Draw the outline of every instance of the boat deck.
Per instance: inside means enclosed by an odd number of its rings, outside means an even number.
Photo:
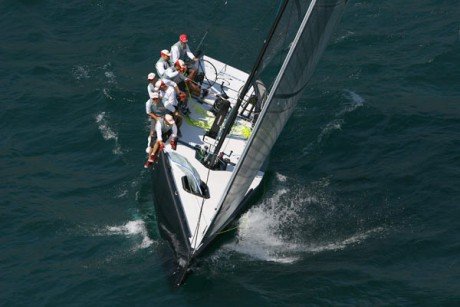
[[[191,113],[185,117],[181,128],[182,136],[175,152],[186,158],[191,165],[196,169],[202,181],[207,184],[210,195],[208,199],[189,193],[183,188],[182,179],[184,172],[172,162],[172,172],[177,189],[182,202],[183,208],[192,237],[190,241],[192,248],[196,249],[199,245],[214,216],[218,210],[235,165],[238,161],[243,151],[251,132],[251,123],[244,118],[238,118],[237,123],[230,134],[226,139],[221,150],[230,161],[226,170],[210,170],[195,158],[195,146],[213,148],[216,142],[213,138],[205,137],[205,133],[211,126],[215,117],[210,110],[218,95],[222,94],[222,88],[228,96],[231,106],[235,105],[238,94],[248,77],[248,74],[214,59],[204,56],[204,68],[206,76],[203,86],[205,88],[209,87],[209,95],[200,101],[190,98],[188,104]],[[255,188],[260,184],[264,173],[260,171],[251,185],[250,189]],[[171,149],[168,144],[164,150],[171,153]]]

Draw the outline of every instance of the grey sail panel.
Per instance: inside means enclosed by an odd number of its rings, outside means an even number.
[[[251,184],[270,152],[278,137],[292,113],[308,82],[320,57],[326,46],[335,25],[340,18],[347,0],[320,0],[312,2],[302,17],[303,18],[284,62],[274,82],[266,102],[255,126],[253,132],[239,161],[227,187],[227,192],[222,200],[222,204],[213,222],[207,231],[203,245],[205,245],[213,239],[217,233],[225,227],[241,209],[240,205]],[[297,3],[300,1],[291,1]]]
[[[264,54],[262,61],[257,69],[256,80],[260,80],[269,87],[271,86],[284,61],[291,44],[307,11],[311,1],[299,0],[287,0],[283,9],[282,15],[278,22],[267,47]]]

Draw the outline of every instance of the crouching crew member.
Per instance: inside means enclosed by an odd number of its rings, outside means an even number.
[[[160,99],[158,92],[153,92],[148,100],[147,100],[145,105],[146,109],[146,113],[150,122],[151,122],[150,128],[150,132],[148,138],[148,144],[146,150],[148,154],[150,151],[150,147],[152,137],[155,133],[155,125],[157,120],[161,118],[165,115],[169,113],[169,112],[164,106]]]
[[[145,162],[144,167],[147,168],[153,164],[157,158],[158,154],[165,147],[164,143],[170,138],[170,145],[173,150],[176,150],[177,146],[177,127],[171,115],[167,113],[165,116],[160,118],[155,121],[155,132],[151,138],[150,146],[150,150],[148,154],[148,160]]]
[[[153,134],[155,122],[158,119],[169,113],[169,110],[165,108],[161,100],[158,92],[153,92],[150,99],[146,102],[146,112],[149,117],[150,118],[148,119],[152,121],[151,130],[151,134]]]
[[[162,80],[158,80],[155,85],[155,89],[159,92],[159,96],[161,97],[164,107],[169,111],[173,118],[176,123],[177,127],[181,128],[180,127],[182,123],[182,116],[179,110],[179,102],[177,101],[176,94],[173,87],[169,86]]]

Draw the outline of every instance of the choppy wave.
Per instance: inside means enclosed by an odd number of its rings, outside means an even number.
[[[326,124],[323,128],[318,136],[317,141],[319,143],[326,137],[332,134],[334,131],[341,130],[343,125],[345,121],[345,115],[354,111],[360,107],[364,106],[365,99],[358,94],[350,90],[344,90],[344,96],[347,100],[347,103],[342,104],[342,108],[335,114],[335,118]]]
[[[115,99],[110,93],[110,89],[108,88],[103,88],[102,91],[105,97],[109,99],[110,100],[115,100]]]
[[[102,67],[102,68],[108,87],[103,87],[102,91],[105,97],[110,100],[115,100],[115,99],[111,93],[110,94],[111,89],[117,82],[115,73],[111,70],[111,64],[110,62],[106,64]]]
[[[347,113],[348,113],[352,112],[358,108],[363,106],[365,101],[365,99],[355,92],[348,90],[343,91],[345,92],[344,97],[350,102],[346,104],[345,104],[343,109],[337,114],[337,116],[341,116]]]
[[[118,192],[115,197],[116,198],[121,198],[125,197],[128,193],[128,190],[124,188],[120,188],[118,191]]]
[[[104,139],[108,141],[113,140],[115,144],[113,149],[112,152],[117,155],[121,155],[122,153],[121,147],[118,141],[118,135],[110,126],[108,121],[108,117],[105,112],[102,112],[95,117],[98,127],[101,132]]]
[[[323,128],[318,136],[317,141],[319,144],[323,139],[323,138],[329,135],[335,131],[340,130],[342,129],[342,125],[344,122],[344,120],[342,119],[335,119],[330,122]]]
[[[106,78],[108,83],[111,84],[116,84],[117,82],[116,77],[114,73],[111,69],[111,63],[109,62],[103,66],[104,74]]]
[[[102,86],[102,94],[109,100],[115,100],[114,94],[111,94],[111,89],[118,83],[117,78],[115,74],[111,68],[111,64],[110,62],[100,67],[93,67],[91,68],[87,65],[77,65],[72,68],[72,73],[74,78],[78,81],[80,81],[94,77],[96,77],[96,82],[100,82]],[[124,98],[123,100],[130,102],[135,101],[132,99],[128,99]],[[92,74],[90,73],[92,70]]]
[[[135,177],[137,178],[122,183],[118,185],[114,188],[114,198],[124,198],[129,195],[131,195],[138,192],[140,182],[139,178],[141,177]]]

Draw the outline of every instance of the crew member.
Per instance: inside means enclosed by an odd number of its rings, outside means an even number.
[[[167,114],[169,113],[169,110],[165,108],[165,107],[160,99],[159,93],[158,92],[154,92],[146,103],[146,113],[149,117],[150,118],[148,119],[152,121],[151,132],[153,134],[154,127],[155,121]]]
[[[171,115],[167,113],[165,116],[156,120],[155,125],[155,132],[151,139],[150,146],[150,150],[148,154],[148,160],[145,162],[144,167],[147,168],[152,165],[155,161],[157,157],[159,152],[164,148],[164,142],[166,142],[169,138],[170,140],[171,149],[176,150],[177,146],[177,127]]]
[[[181,91],[186,91],[186,86],[185,82],[188,78],[181,72],[185,72],[186,68],[184,62],[181,60],[177,60],[174,65],[170,67],[166,70],[164,75],[166,80],[167,79],[168,79],[176,83]]]
[[[176,94],[173,87],[169,86],[162,80],[158,80],[155,85],[155,89],[158,91],[161,98],[164,106],[169,112],[173,117],[174,121],[175,121],[177,126],[180,127],[182,122],[182,116],[179,111],[179,104],[176,97]]]
[[[188,77],[185,75],[187,69],[185,63],[180,59],[175,62],[174,66],[167,69],[165,73],[165,77],[175,82],[180,90],[185,92],[187,91],[195,97],[199,97],[202,93],[201,86],[200,86]],[[187,99],[184,102],[184,109],[180,110],[185,114],[190,112],[186,106],[187,104]],[[207,95],[207,93],[202,95],[203,97]],[[204,93],[207,90],[203,90]]]
[[[155,68],[156,66],[157,73],[159,77],[159,78],[163,78],[166,70],[167,69],[172,66],[170,60],[170,52],[167,50],[165,49],[160,52],[160,57],[156,63]]]
[[[188,38],[186,34],[181,34],[179,37],[179,41],[171,47],[171,62],[174,63],[179,59],[183,60],[186,64],[188,69],[189,78],[194,80],[198,67],[198,58],[191,52],[189,47],[187,43],[188,42]]]
[[[148,93],[150,98],[152,98],[152,94],[155,92],[157,92],[157,90],[155,90],[155,85],[158,80],[156,77],[155,73],[152,72],[148,74],[148,88],[147,86]],[[185,95],[185,93],[179,89],[179,88],[175,82],[166,78],[162,80],[164,81],[163,82],[169,86],[173,87],[175,91],[178,95]]]
[[[164,106],[161,100],[158,92],[153,92],[150,98],[147,100],[145,105],[146,109],[146,113],[148,116],[151,123],[150,127],[150,131],[148,139],[148,145],[145,152],[150,153],[150,148],[151,140],[155,132],[155,127],[156,121],[168,114],[169,112]]]

